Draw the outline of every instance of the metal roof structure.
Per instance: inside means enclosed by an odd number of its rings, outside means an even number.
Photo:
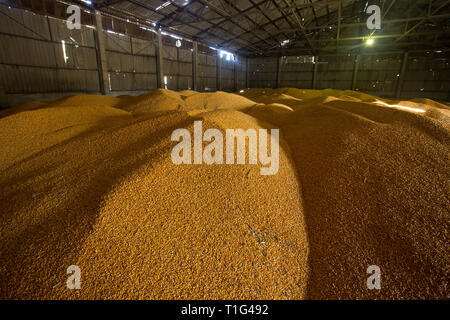
[[[408,50],[448,48],[450,44],[450,0],[176,0],[172,1],[156,0],[67,0],[66,2],[80,5],[98,10],[104,13],[163,30],[185,38],[247,56],[257,56],[357,52],[367,50]],[[372,14],[366,10],[371,5],[377,5],[381,10],[381,29],[371,31],[367,26],[367,20]],[[366,42],[371,37],[375,42],[372,48],[367,48]]]

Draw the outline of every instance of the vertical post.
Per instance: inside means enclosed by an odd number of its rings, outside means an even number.
[[[177,90],[180,90],[180,64],[179,49],[180,48],[176,47],[176,51],[177,65],[177,76],[176,74],[177,79],[176,84]]]
[[[237,77],[238,73],[237,68],[238,61],[238,57],[236,54],[234,64],[234,91],[235,93],[238,89],[238,75]]]
[[[280,56],[278,56],[277,59],[277,66],[276,83],[276,88],[280,88],[281,80],[281,61],[282,57]]]
[[[163,48],[161,30],[159,29],[157,33],[157,55],[156,59],[157,75],[157,87],[160,88],[164,88],[164,82],[163,61]]]
[[[53,36],[51,27],[50,22],[50,18],[47,16],[46,18],[48,30],[49,32],[50,40],[53,40],[54,38]],[[53,47],[53,58],[56,62],[56,50],[54,46]],[[98,70],[99,76],[99,81],[100,79],[100,74],[101,76],[100,69]],[[53,2],[54,5],[57,2]],[[95,36],[95,32],[94,30],[94,34]],[[97,61],[97,65],[98,67],[98,63]],[[55,12],[54,10],[53,12]],[[100,84],[100,81],[99,82]]]
[[[353,92],[356,88],[357,79],[357,75],[359,66],[360,55],[356,55],[354,63],[353,73],[352,78],[352,85],[351,90],[353,90]]]
[[[192,62],[192,71],[193,85],[193,89],[194,91],[198,91],[198,86],[197,81],[198,75],[198,46],[197,42],[194,41],[193,43]]]
[[[313,78],[312,89],[314,89],[314,91],[317,87],[317,78],[319,57],[318,56],[314,56],[314,63]]]
[[[131,55],[134,55],[133,43],[133,39],[130,35],[129,37],[130,41],[130,51]],[[134,65],[133,66],[134,68]]]
[[[336,46],[337,52],[339,48],[340,33],[341,31],[341,13],[342,7],[341,0],[339,0],[338,5],[338,21],[337,25],[338,25],[337,29]]]
[[[222,90],[221,89],[221,60],[219,52],[217,52],[216,61],[216,91]]]
[[[401,93],[403,86],[405,75],[407,67],[408,59],[408,52],[405,52],[403,56],[402,64],[399,78],[397,86],[396,94],[396,98],[399,99],[401,95]]]
[[[99,11],[95,10],[92,13],[93,17],[93,21],[95,29],[94,35],[96,51],[98,71],[99,75],[99,82],[100,90],[102,94],[106,94],[110,93],[111,87],[110,80],[108,72],[105,45],[105,41],[102,24],[102,17]]]
[[[246,58],[246,79],[245,77],[246,84],[246,88],[249,88],[249,63],[248,59],[249,60],[247,56]]]

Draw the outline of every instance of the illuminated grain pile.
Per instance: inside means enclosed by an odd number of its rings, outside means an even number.
[[[30,103],[0,113],[0,143],[4,152],[0,156],[0,298],[77,299],[199,299],[418,298],[447,298],[449,184],[449,108],[430,100],[390,101],[350,91],[282,89],[249,89],[239,94],[180,92],[157,90],[137,97],[125,96],[116,98],[90,95],[78,95],[52,102]],[[174,165],[171,160],[171,134],[175,129],[186,128],[192,132],[195,120],[203,120],[203,129],[252,128],[280,128],[280,161],[278,174],[260,176],[259,165]],[[382,271],[382,290],[369,291],[366,286],[368,265],[379,265]],[[66,268],[76,264],[82,271],[82,290],[68,290]]]

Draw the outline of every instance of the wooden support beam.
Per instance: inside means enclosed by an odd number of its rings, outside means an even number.
[[[164,81],[163,60],[163,47],[161,31],[160,28],[157,33],[157,49],[156,57],[157,77],[157,87],[160,88],[164,88]]]
[[[103,94],[109,94],[111,90],[111,85],[109,76],[108,71],[106,54],[105,45],[105,41],[102,23],[102,17],[99,11],[95,10],[92,12],[93,22],[95,29],[94,35],[97,60],[97,64],[99,76],[99,82],[100,92]]]
[[[405,74],[407,69],[408,59],[408,52],[405,52],[403,56],[402,64],[399,78],[397,86],[396,94],[396,98],[399,99],[400,99],[401,94],[403,87],[404,80],[405,78]]]
[[[194,91],[198,91],[199,90],[198,85],[198,43],[194,41],[193,43],[192,60],[192,71],[193,89]]]
[[[356,55],[354,63],[352,79],[352,85],[351,90],[356,90],[357,78],[358,71],[359,67],[360,55]]]

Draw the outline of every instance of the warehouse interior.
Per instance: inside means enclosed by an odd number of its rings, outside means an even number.
[[[261,299],[292,300],[315,299],[448,299],[448,247],[450,112],[450,0],[0,0],[0,230],[0,299]],[[250,163],[250,136],[243,139],[247,163],[224,161],[225,150],[214,149],[213,163],[201,162],[212,139],[197,133],[256,130],[259,144],[263,133],[270,139],[263,144],[276,157],[276,174],[262,175],[260,169],[267,167],[258,148],[259,163]],[[173,161],[178,129],[188,132],[189,149],[183,149],[183,158],[201,145],[200,160]],[[373,7],[379,8],[379,28],[369,28],[369,20],[378,12]],[[70,282],[72,270],[81,270],[81,282]],[[371,277],[372,272],[381,273],[381,278]]]
[[[371,1],[382,8],[383,30],[369,30],[366,26],[368,1],[252,1],[135,1],[2,1],[0,29],[4,49],[0,58],[2,77],[0,106],[6,107],[32,100],[55,98],[69,93],[138,94],[160,87],[173,90],[222,91],[234,92],[246,88],[273,88],[294,87],[310,89],[336,89],[361,91],[381,97],[402,99],[429,98],[441,101],[449,101],[448,43],[449,37],[448,21],[450,13],[447,1]],[[82,7],[81,28],[71,30],[66,27],[67,7],[70,3]],[[374,40],[373,46],[366,45],[369,38]]]

